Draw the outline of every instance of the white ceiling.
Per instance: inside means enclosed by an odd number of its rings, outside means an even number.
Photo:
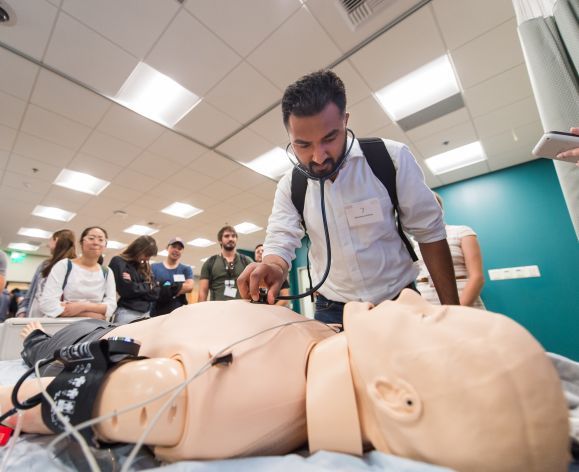
[[[277,183],[240,165],[287,141],[278,104],[285,87],[303,74],[334,64],[348,90],[350,125],[359,136],[382,136],[408,143],[421,164],[425,157],[480,139],[489,160],[436,177],[422,165],[429,186],[436,187],[532,160],[530,151],[542,132],[517,35],[515,18],[511,0],[395,0],[354,32],[332,0],[131,0],[0,0],[13,13],[14,25],[0,25],[0,234],[3,248],[12,242],[42,242],[16,234],[22,226],[54,231],[67,226],[79,232],[87,225],[101,225],[109,231],[110,239],[128,243],[135,237],[121,231],[132,224],[155,224],[160,248],[172,237],[214,239],[220,226],[250,221],[265,228]],[[371,93],[445,53],[449,53],[460,82],[466,107],[406,132],[388,118]],[[172,131],[111,101],[138,62],[144,61],[204,98]],[[52,182],[62,168],[86,172],[113,183],[97,197],[53,186]],[[78,213],[72,221],[64,224],[30,215],[37,204],[54,206]],[[176,200],[202,208],[205,212],[186,220],[164,214],[159,211]],[[217,252],[217,246],[201,249],[186,247],[184,261],[200,269],[200,258]],[[266,236],[264,230],[240,237],[239,247],[251,249]],[[418,4],[425,5],[390,28],[393,21]],[[112,214],[117,209],[128,213],[123,217]],[[47,254],[45,246],[38,253]]]

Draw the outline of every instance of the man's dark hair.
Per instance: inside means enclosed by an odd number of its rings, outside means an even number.
[[[236,231],[235,228],[229,225],[226,225],[220,229],[217,235],[217,240],[220,244],[224,233],[227,231],[231,232],[232,233],[236,236],[238,236]]]
[[[258,248],[263,246],[263,245],[261,242],[259,245],[258,243],[255,247],[254,251],[256,251]]]
[[[299,117],[312,116],[319,113],[331,102],[335,103],[342,114],[345,112],[346,104],[346,94],[345,87],[341,79],[332,71],[327,69],[311,73],[302,77],[297,81],[286,88],[282,100],[282,113],[284,125],[287,127],[290,115],[294,115]]]

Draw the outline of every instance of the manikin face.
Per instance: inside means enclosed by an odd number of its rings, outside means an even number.
[[[225,231],[223,234],[220,242],[223,249],[230,251],[234,250],[236,248],[237,238],[237,234],[234,233],[230,231]]]
[[[93,257],[97,257],[101,256],[105,248],[106,248],[107,240],[105,233],[101,229],[97,228],[91,228],[81,242],[82,251],[83,255],[85,255]]]
[[[294,115],[290,115],[287,128],[293,150],[297,158],[303,166],[308,168],[311,173],[317,176],[326,174],[334,169],[345,148],[346,138],[346,127],[348,119],[348,113],[341,114],[339,108],[331,101],[319,114],[312,116],[299,117]]]
[[[541,347],[523,328],[505,316],[459,306],[434,306],[427,303],[413,291],[405,291],[397,302],[384,302],[372,310],[360,303],[347,305],[344,319],[360,419],[366,440],[382,451],[459,470],[565,470],[568,423],[565,403],[556,372]]]
[[[177,262],[181,257],[184,248],[180,243],[176,243],[167,247],[168,254],[167,257],[170,261],[175,262]]]
[[[259,246],[255,251],[255,261],[258,262],[262,262],[264,249],[263,246]]]

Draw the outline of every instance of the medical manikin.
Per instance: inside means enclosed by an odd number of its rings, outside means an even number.
[[[237,301],[202,303],[183,307],[165,316],[115,328],[104,336],[129,336],[142,342],[140,354],[151,359],[130,361],[110,371],[101,385],[93,415],[102,415],[152,397],[198,374],[164,412],[145,441],[162,460],[210,459],[292,452],[308,440],[311,452],[322,449],[357,454],[371,448],[399,456],[466,471],[567,471],[568,461],[568,414],[557,374],[541,347],[526,330],[507,317],[466,307],[430,305],[414,292],[405,290],[397,301],[386,301],[376,307],[354,301],[345,307],[344,332],[337,334],[326,325],[306,319],[283,307]],[[167,399],[162,399],[100,423],[95,429],[100,440],[135,442]],[[40,418],[39,407],[25,411],[23,431],[50,433]],[[25,398],[39,391],[36,380],[27,380],[20,390],[19,397]],[[9,409],[10,387],[1,391],[2,411]]]

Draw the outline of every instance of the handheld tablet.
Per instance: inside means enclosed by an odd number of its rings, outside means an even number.
[[[574,134],[556,131],[550,131],[545,133],[534,148],[532,152],[533,156],[559,160],[561,161],[575,163],[579,161],[579,156],[567,158],[556,158],[557,154],[575,148],[579,148],[579,136]]]

